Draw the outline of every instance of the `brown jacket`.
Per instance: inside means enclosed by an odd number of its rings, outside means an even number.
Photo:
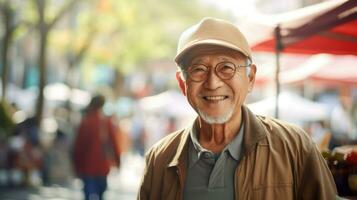
[[[315,145],[307,134],[299,128],[277,120],[254,115],[244,106],[242,107],[244,123],[244,154],[235,172],[235,197],[240,200],[255,199],[273,200],[280,199],[284,200],[295,199],[327,200],[336,198],[336,190],[332,175]],[[183,196],[183,185],[185,181],[188,152],[189,128],[171,134],[164,138],[150,149],[146,157],[146,167],[138,196],[139,200],[181,200]]]

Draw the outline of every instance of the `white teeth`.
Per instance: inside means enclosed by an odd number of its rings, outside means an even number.
[[[225,99],[227,97],[223,96],[205,96],[204,98],[208,100],[216,101]]]

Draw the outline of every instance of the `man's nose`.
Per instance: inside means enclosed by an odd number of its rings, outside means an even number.
[[[207,77],[204,83],[205,88],[209,89],[213,89],[213,90],[218,88],[222,86],[223,82],[217,75],[218,74],[216,74],[214,69],[211,69],[207,75]]]

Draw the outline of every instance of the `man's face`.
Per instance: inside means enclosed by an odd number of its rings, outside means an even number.
[[[227,62],[233,63],[237,66],[246,66],[246,58],[237,52],[226,48],[218,47],[210,48],[200,47],[191,50],[189,59],[185,67],[189,69],[192,65],[202,64],[208,67],[209,71],[207,78],[199,82],[191,80],[188,75],[187,80],[183,80],[180,76],[177,76],[181,90],[188,100],[190,104],[205,122],[212,124],[220,124],[225,123],[230,120],[233,115],[240,114],[241,107],[244,102],[248,92],[253,88],[255,73],[256,70],[254,65],[251,66],[251,72],[248,77],[246,73],[246,67],[238,67],[235,73],[231,79],[224,80],[216,75],[215,68],[218,63]]]

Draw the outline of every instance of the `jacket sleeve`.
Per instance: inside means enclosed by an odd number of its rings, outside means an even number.
[[[300,177],[300,182],[298,185],[298,193],[299,199],[314,200],[321,200],[336,199],[337,195],[336,187],[334,181],[333,177],[324,159],[315,145],[312,142],[310,145],[311,147],[308,153],[307,157],[303,165],[302,173]]]
[[[146,160],[144,172],[139,190],[137,198],[137,200],[149,200],[150,198],[150,193],[152,185],[152,179],[153,173],[152,175],[153,167],[153,154],[152,150],[148,152],[146,156]]]

